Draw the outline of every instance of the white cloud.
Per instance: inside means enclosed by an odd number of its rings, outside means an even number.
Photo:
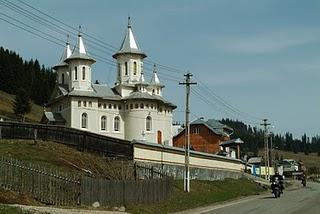
[[[309,43],[316,40],[320,38],[320,32],[317,30],[313,30],[302,29],[298,30],[287,30],[271,32],[265,32],[250,36],[243,37],[231,37],[223,38],[218,42],[214,42],[215,46],[219,47],[228,52],[240,53],[257,54],[270,53],[275,52],[292,47]]]

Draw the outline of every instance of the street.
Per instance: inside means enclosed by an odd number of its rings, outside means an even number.
[[[310,181],[304,189],[301,184],[295,187],[284,191],[284,194],[279,198],[275,199],[271,193],[267,194],[263,194],[259,196],[254,196],[223,204],[210,206],[193,210],[185,213],[195,213],[218,214],[227,214],[231,213],[236,214],[302,214],[313,214],[320,213],[320,183],[310,183]]]

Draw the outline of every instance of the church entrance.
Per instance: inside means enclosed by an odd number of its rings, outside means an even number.
[[[162,144],[162,133],[159,129],[157,132],[157,138],[158,144]]]

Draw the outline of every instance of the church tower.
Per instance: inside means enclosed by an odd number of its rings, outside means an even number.
[[[143,72],[143,60],[147,55],[142,51],[140,49],[134,37],[130,21],[130,17],[128,17],[128,22],[127,31],[120,48],[113,56],[117,61],[117,71],[116,90],[123,96],[127,96],[131,92],[132,92],[135,87],[134,85],[140,81],[141,75]]]
[[[69,92],[73,89],[78,90],[92,90],[91,83],[91,65],[96,61],[87,54],[81,34],[80,35],[80,31],[78,35],[78,40],[72,53],[64,62],[66,62],[69,66]]]
[[[69,40],[69,35],[67,40],[65,48],[60,59],[58,64],[53,67],[54,71],[55,69],[57,73],[58,83],[60,85],[68,85],[69,81],[69,75],[68,64],[64,62],[69,56],[70,58],[71,53],[70,44],[68,40]],[[69,86],[65,87],[68,88],[68,87]]]

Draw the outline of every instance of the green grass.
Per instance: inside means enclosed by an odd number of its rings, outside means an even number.
[[[5,205],[0,205],[0,214],[31,214],[31,212],[27,211],[23,211],[22,209],[15,207],[13,207]]]
[[[265,191],[262,187],[253,182],[246,179],[241,179],[237,180],[231,179],[227,179],[223,181],[191,181],[191,189],[190,193],[185,193],[183,190],[183,180],[175,181],[173,194],[168,200],[158,204],[142,205],[138,205],[128,206],[127,211],[134,213],[164,213],[175,212],[198,207],[205,206],[215,203],[237,198],[243,196],[253,195],[258,194]]]

